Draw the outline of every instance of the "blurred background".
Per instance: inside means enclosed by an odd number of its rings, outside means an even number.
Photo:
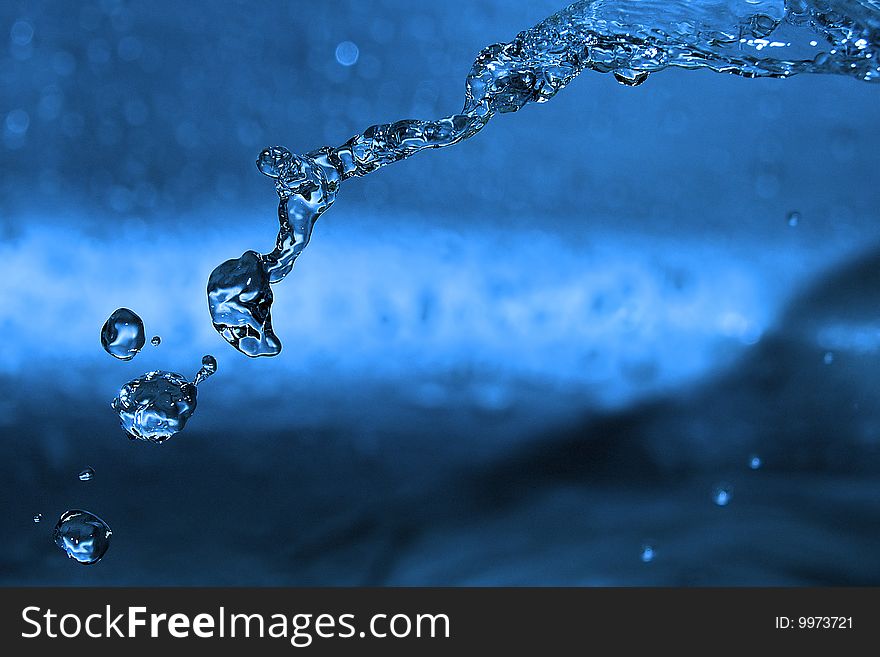
[[[876,86],[832,77],[750,80],[706,72],[664,71],[635,89],[588,71],[549,103],[495,118],[478,136],[453,148],[425,153],[344,185],[289,279],[275,287],[274,324],[285,350],[277,358],[248,360],[212,331],[204,290],[211,269],[247,249],[270,250],[277,228],[275,191],[253,164],[262,147],[278,143],[300,152],[342,141],[376,122],[445,116],[461,108],[466,73],[484,45],[509,39],[562,6],[555,2],[352,2],[218,3],[9,1],[0,6],[0,277],[3,282],[0,359],[0,510],[7,523],[0,581],[8,585],[880,585],[880,389],[880,184],[880,92]],[[216,355],[220,371],[200,387],[198,409],[184,432],[160,447],[128,440],[108,404],[124,382],[157,367],[193,376],[206,353]],[[52,526],[67,508],[86,508],[111,524],[114,539],[105,560],[90,568],[76,564],[51,543]],[[135,310],[161,342],[128,362],[115,361],[99,346],[100,325],[120,305]],[[97,471],[92,482],[76,478],[86,465]]]

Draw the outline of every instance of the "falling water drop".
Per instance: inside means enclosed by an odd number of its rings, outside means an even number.
[[[727,506],[731,500],[733,491],[731,486],[727,484],[720,484],[713,489],[713,501],[718,506]]]
[[[655,556],[655,551],[652,545],[648,544],[644,544],[641,549],[640,558],[643,563],[647,563],[652,562]]]
[[[126,308],[119,308],[111,314],[103,326],[101,332],[101,343],[104,349],[111,355],[121,360],[130,360],[141,350],[145,343],[144,324],[140,317],[132,311]]]
[[[86,468],[79,472],[78,476],[79,480],[86,482],[91,480],[94,478],[95,472],[91,466],[87,466]]]
[[[793,228],[798,226],[801,216],[799,212],[795,211],[792,211],[787,214],[787,222],[789,226]]]
[[[159,346],[161,343],[161,337],[157,335],[156,335],[152,337],[150,341],[152,346]]]
[[[155,370],[147,373],[125,384],[110,405],[119,416],[122,427],[132,439],[144,440],[155,443],[161,443],[182,430],[195,410],[197,402],[197,387],[179,374],[167,371]]]
[[[194,383],[197,386],[212,375],[217,371],[217,362],[215,357],[211,355],[205,355],[202,359],[202,366],[195,376]]]
[[[54,529],[53,536],[56,545],[67,553],[68,557],[84,565],[96,564],[105,554],[109,546],[112,532],[109,526],[102,520],[93,514],[82,510],[68,510],[62,515]]]

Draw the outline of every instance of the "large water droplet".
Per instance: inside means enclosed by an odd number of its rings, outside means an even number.
[[[178,373],[158,370],[149,372],[125,384],[111,404],[112,408],[118,413],[122,426],[132,439],[144,440],[156,443],[163,442],[183,429],[197,407],[197,387]]]
[[[240,258],[228,260],[217,267],[210,276],[207,288],[209,308],[214,327],[224,339],[237,349],[251,357],[277,355],[281,350],[281,344],[272,329],[271,308],[273,297],[269,279],[260,255],[254,251],[246,251]]]
[[[202,359],[202,366],[199,371],[198,371],[194,380],[194,385],[198,386],[201,383],[212,375],[217,371],[217,362],[215,357],[211,355],[205,355]]]
[[[713,489],[713,500],[716,505],[721,506],[727,506],[732,498],[733,490],[731,486],[727,484],[720,484]]]
[[[90,466],[88,466],[78,473],[78,478],[82,481],[89,481],[93,479],[95,474],[94,469]]]
[[[144,323],[137,314],[126,308],[119,308],[111,314],[103,326],[101,332],[101,343],[104,349],[111,355],[122,360],[130,360],[141,350],[145,343]]]
[[[62,515],[54,529],[53,536],[56,545],[66,552],[69,557],[84,565],[90,565],[99,562],[107,551],[112,533],[110,527],[102,520],[93,514],[82,510],[69,510]]]
[[[159,346],[161,342],[161,340],[160,336],[156,335],[152,337],[150,341],[152,346]]]

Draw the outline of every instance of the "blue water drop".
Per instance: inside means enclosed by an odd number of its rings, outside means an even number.
[[[761,468],[762,464],[762,459],[757,455],[751,455],[749,463],[749,467],[753,470],[757,470]]]
[[[94,469],[90,466],[88,466],[79,472],[78,476],[79,480],[84,481],[89,481],[93,479],[95,474]]]
[[[152,346],[159,346],[161,343],[161,337],[157,335],[156,335],[152,337],[150,341]]]
[[[122,427],[132,439],[143,440],[159,444],[183,430],[187,421],[196,409],[197,401],[197,387],[179,374],[156,369],[126,383],[110,405],[118,413]]]
[[[43,514],[39,513],[33,516],[33,521],[36,525],[42,521],[42,515]]]
[[[825,365],[831,365],[834,361],[834,356],[833,352],[829,352],[831,351],[825,353],[823,357],[823,361]]]
[[[63,514],[54,528],[53,537],[57,546],[63,550],[71,558],[83,565],[92,565],[101,560],[108,550],[112,531],[106,522],[89,512],[81,510],[68,510]]]
[[[205,355],[202,359],[202,366],[196,375],[193,383],[197,386],[216,372],[218,367],[216,358],[212,355]]]
[[[787,214],[787,222],[790,227],[797,227],[800,221],[801,216],[799,212],[795,211],[792,211]]]
[[[655,556],[655,551],[652,545],[648,544],[644,544],[641,549],[640,558],[643,563],[647,563],[652,562]]]
[[[119,308],[111,314],[103,326],[101,332],[101,343],[106,352],[121,360],[131,360],[143,347],[145,343],[144,323],[137,314],[126,308]]]
[[[718,506],[727,506],[730,502],[732,498],[733,490],[731,486],[726,484],[722,484],[715,487],[713,491],[713,501]]]

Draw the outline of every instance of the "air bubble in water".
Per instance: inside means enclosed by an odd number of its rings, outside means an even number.
[[[145,341],[144,324],[140,317],[132,311],[126,308],[119,308],[111,314],[103,326],[101,332],[101,343],[106,352],[121,360],[130,360],[143,348]]]
[[[648,544],[644,544],[641,549],[640,558],[643,563],[647,563],[652,562],[655,556],[655,551],[652,545]]]
[[[757,470],[761,468],[762,464],[762,459],[757,455],[751,455],[749,462],[749,467],[753,470]]]
[[[799,223],[801,216],[799,212],[795,211],[790,211],[787,216],[787,222],[790,227],[797,227]]]
[[[84,469],[78,474],[78,478],[82,481],[89,481],[93,479],[95,474],[94,470],[90,465]]]
[[[94,564],[101,560],[109,547],[112,532],[109,526],[102,520],[93,514],[82,510],[69,510],[64,513],[59,520],[53,532],[53,537],[57,546],[66,552],[69,557],[84,565]]]
[[[193,383],[197,386],[212,375],[217,371],[217,362],[215,357],[211,355],[205,355],[202,359],[202,366],[197,373]]]
[[[160,336],[156,335],[152,337],[150,341],[152,346],[159,346],[161,342],[161,340]]]
[[[111,404],[119,416],[122,428],[129,434],[130,438],[157,443],[161,443],[182,430],[195,410],[197,402],[197,387],[179,374],[167,371],[155,370],[147,373],[125,384]]]
[[[718,506],[727,506],[731,500],[733,491],[731,486],[727,484],[722,484],[717,486],[713,490],[713,501]]]

